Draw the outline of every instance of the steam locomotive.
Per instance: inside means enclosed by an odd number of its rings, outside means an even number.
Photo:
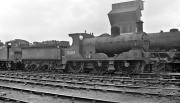
[[[68,41],[61,41],[47,42],[38,43],[38,42],[31,44],[27,42],[23,45],[18,45],[14,46],[12,42],[7,42],[5,46],[1,46],[0,51],[0,67],[4,69],[16,69],[42,71],[48,70],[49,71],[58,71],[72,73],[93,73],[97,74],[112,73],[130,74],[145,73],[150,73],[173,72],[180,73],[180,32],[176,29],[172,29],[168,32],[152,33],[145,33],[143,30],[143,23],[140,19],[142,7],[142,2],[136,1],[132,1],[119,4],[113,4],[112,10],[109,14],[109,17],[111,25],[111,35],[107,34],[103,34],[99,36],[95,36],[91,33],[77,33],[69,34],[70,37],[72,37],[73,41],[72,45],[70,46]]]
[[[73,39],[73,45],[69,48],[65,49],[65,60],[66,60],[65,64],[71,72],[81,72],[104,73],[109,73],[114,72],[123,73],[146,73],[144,72],[150,73],[154,72],[158,73],[163,72],[179,72],[180,62],[180,32],[174,29],[169,32],[160,33],[146,34],[140,30],[139,32],[126,34],[113,37],[111,36],[105,36],[95,37],[90,34],[81,33],[69,34]],[[82,35],[83,39],[80,38]]]

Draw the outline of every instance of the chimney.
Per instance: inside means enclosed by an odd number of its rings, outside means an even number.
[[[111,36],[114,37],[120,35],[120,28],[118,26],[114,26],[112,27],[111,28]]]
[[[140,20],[136,22],[137,30],[138,33],[142,33],[143,31],[143,21]]]

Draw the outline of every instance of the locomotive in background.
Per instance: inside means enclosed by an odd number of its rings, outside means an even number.
[[[107,73],[133,74],[142,73],[152,73],[171,72],[180,73],[180,32],[176,29],[171,29],[170,32],[150,33],[145,33],[143,30],[143,23],[141,20],[141,10],[143,10],[143,3],[141,0],[132,1],[123,3],[113,4],[112,11],[108,14],[111,25],[111,35],[107,34],[103,34],[96,37],[92,34],[84,33],[77,33],[69,34],[70,37],[72,37],[73,41],[72,45],[70,47],[68,41],[36,42],[32,45],[27,42],[23,45],[12,46],[13,43],[7,42],[5,46],[1,46],[0,52],[1,68],[13,68],[26,70],[45,71],[45,70],[52,71],[58,71],[75,73],[79,73],[83,72],[88,73],[102,74]],[[15,58],[10,58],[12,54]]]
[[[1,70],[15,70],[38,71],[36,70],[41,71],[50,70],[55,69],[53,70],[60,68],[62,59],[63,51],[62,49],[65,48],[69,47],[69,42],[67,41],[58,41],[52,40],[54,41],[33,42],[33,44],[32,44],[24,40],[17,39],[10,41],[6,42],[6,44],[1,46],[0,51],[0,64]]]
[[[9,41],[4,44],[1,41],[0,52],[0,69],[3,70],[18,69],[16,68],[22,69],[23,67],[22,60],[21,56],[22,58],[22,49],[20,49],[24,46],[28,46],[29,44],[29,42],[24,40],[18,39],[14,39],[16,40]]]

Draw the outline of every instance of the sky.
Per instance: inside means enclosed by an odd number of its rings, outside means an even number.
[[[97,36],[103,33],[110,33],[110,25],[107,14],[111,9],[113,3],[118,3],[127,1],[131,0],[0,0],[0,40],[4,42],[9,40],[18,39],[23,39],[31,42],[35,41],[56,40],[72,40],[68,35],[70,33],[84,32],[85,30],[88,32],[93,32]],[[142,13],[143,16],[142,19],[144,22],[144,32],[159,32],[160,30],[167,31],[172,28],[180,28],[180,10],[179,6],[180,4],[180,0],[144,0],[144,9]]]

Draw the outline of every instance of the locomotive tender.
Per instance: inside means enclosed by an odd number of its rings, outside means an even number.
[[[62,68],[61,66],[62,62],[62,57],[64,54],[63,49],[69,47],[69,42],[67,41],[51,41],[55,43],[40,43],[26,47],[22,48],[22,60],[25,65],[25,68],[28,70],[36,70],[40,71],[51,70],[58,70]]]
[[[9,41],[6,46],[1,46],[0,51],[0,60],[1,68],[15,68],[17,69],[22,68],[26,70],[57,71],[76,73],[81,73],[81,72],[101,74],[106,73],[111,73],[132,74],[150,72],[150,73],[171,72],[180,72],[180,32],[176,29],[171,29],[170,32],[150,33],[145,33],[143,30],[143,23],[141,20],[141,10],[143,10],[143,3],[141,0],[132,1],[123,3],[113,4],[112,11],[108,14],[111,26],[111,35],[107,34],[103,34],[99,36],[95,36],[91,33],[77,33],[69,34],[70,37],[72,37],[73,41],[72,45],[70,47],[68,41],[59,41],[45,42],[39,43],[37,42],[32,45],[27,42],[25,46],[15,45],[8,45]]]

